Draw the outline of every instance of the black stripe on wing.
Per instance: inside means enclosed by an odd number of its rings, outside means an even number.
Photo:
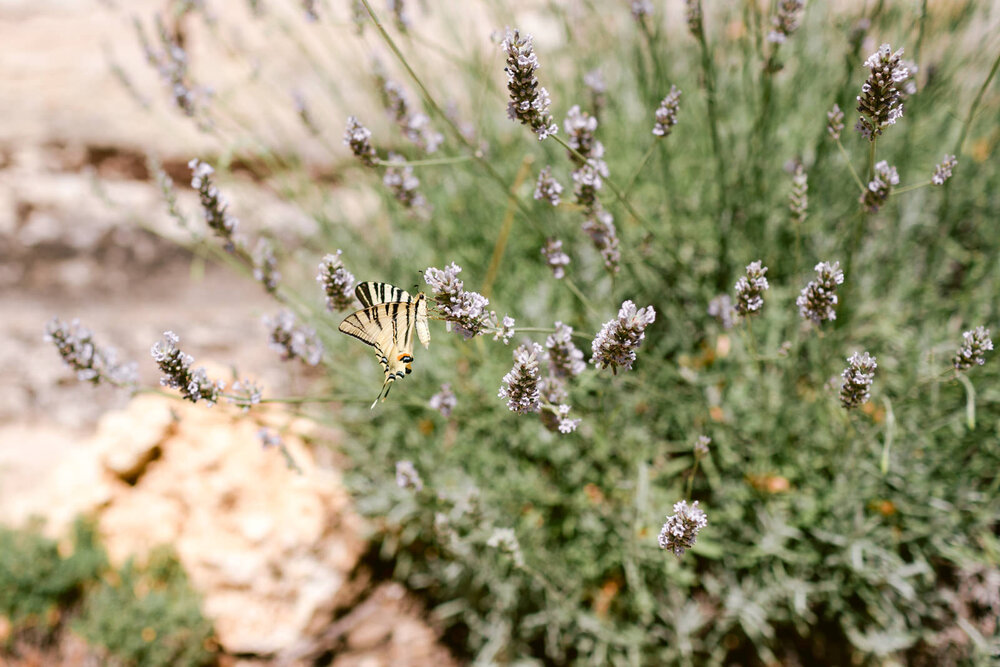
[[[364,343],[374,347],[383,327],[382,321],[387,319],[387,308],[385,304],[375,306],[359,310],[345,318],[338,327],[339,331],[356,338]]]
[[[401,302],[410,303],[414,299],[406,292],[388,283],[370,282],[359,283],[355,289],[355,294],[362,305],[366,309],[379,304],[386,303]]]

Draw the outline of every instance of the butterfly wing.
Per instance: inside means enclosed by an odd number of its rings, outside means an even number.
[[[359,283],[355,289],[355,295],[361,303],[364,309],[383,303],[406,302],[410,302],[414,300],[407,292],[387,283],[373,282],[372,281]]]
[[[413,351],[413,331],[416,324],[417,305],[412,299],[408,302],[393,302],[381,303],[365,308],[350,315],[338,326],[341,332],[354,337],[375,348],[376,356],[385,373],[385,380],[381,391],[372,407],[387,396],[392,382],[403,378],[412,371]],[[358,296],[363,302],[368,295],[362,296],[359,291]]]

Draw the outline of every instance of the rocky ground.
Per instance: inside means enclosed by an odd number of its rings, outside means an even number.
[[[369,581],[361,560],[368,547],[365,530],[327,457],[317,463],[302,435],[333,445],[337,436],[276,412],[265,418],[286,430],[290,451],[304,473],[290,471],[278,451],[262,449],[255,435],[260,416],[243,417],[231,410],[181,406],[164,398],[130,398],[114,390],[80,385],[41,336],[50,317],[79,318],[102,341],[139,363],[142,384],[155,385],[158,376],[148,351],[164,330],[176,330],[197,361],[250,374],[276,394],[300,391],[316,378],[284,364],[267,348],[260,317],[275,306],[254,282],[197,258],[176,243],[185,237],[168,215],[145,163],[146,152],[156,152],[180,183],[187,158],[219,147],[174,114],[145,110],[114,76],[111,63],[124,64],[138,85],[157,94],[160,83],[144,63],[129,34],[127,16],[112,3],[82,0],[12,0],[0,5],[0,71],[5,72],[0,98],[0,286],[0,520],[16,525],[32,514],[45,515],[53,532],[79,510],[95,513],[114,559],[142,553],[160,540],[173,543],[215,622],[223,650],[247,663],[301,664],[325,654],[337,665],[447,664],[451,661],[418,602],[397,585]],[[292,234],[309,226],[308,217],[248,182],[235,191],[243,206]],[[92,664],[94,656],[69,635],[56,655],[22,653],[23,664]],[[128,11],[151,13],[169,4],[158,0],[129,0]],[[189,190],[181,198],[191,213],[197,209]]]

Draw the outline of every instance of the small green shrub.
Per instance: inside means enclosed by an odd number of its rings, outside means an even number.
[[[72,627],[92,645],[103,647],[113,662],[130,665],[157,666],[197,666],[214,662],[213,631],[211,623],[201,613],[199,596],[189,585],[186,575],[171,549],[161,548],[151,553],[147,564],[141,568],[131,560],[87,597],[81,615]]]
[[[60,555],[58,542],[41,535],[38,524],[21,530],[0,526],[0,614],[10,619],[15,634],[20,630],[31,628],[37,629],[48,635],[57,627],[60,616],[59,610],[76,603],[84,593],[87,582],[96,580],[107,563],[106,555],[98,542],[94,526],[89,522],[78,520],[73,529],[73,551],[67,558]]]

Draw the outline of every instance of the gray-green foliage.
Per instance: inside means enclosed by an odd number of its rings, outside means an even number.
[[[152,551],[145,566],[139,567],[131,559],[111,576],[107,577],[86,599],[79,617],[72,626],[90,645],[102,648],[113,663],[125,665],[161,666],[176,665],[191,667],[213,663],[215,658],[213,625],[201,614],[199,595],[192,589],[178,560],[170,549],[162,548]]]
[[[15,632],[32,627],[46,633],[54,630],[64,610],[78,601],[83,594],[88,583],[93,582],[104,569],[107,562],[103,548],[99,545],[94,527],[81,519],[74,524],[72,539],[68,543],[72,551],[68,556],[61,556],[58,542],[42,535],[37,526],[17,530],[0,525],[0,614],[10,621]]]
[[[562,147],[506,120],[502,56],[483,34],[422,34],[419,18],[398,46],[440,109],[452,97],[488,147],[481,160],[451,132],[441,152],[469,162],[416,167],[421,191],[435,210],[430,222],[413,219],[383,188],[377,167],[346,168],[344,188],[379,192],[383,203],[362,228],[352,225],[299,170],[269,155],[272,181],[316,218],[321,231],[307,243],[318,256],[344,247],[344,264],[362,280],[383,280],[409,288],[422,268],[458,262],[469,289],[481,289],[508,210],[515,217],[491,295],[492,307],[515,316],[522,327],[551,327],[555,319],[594,334],[626,298],[657,310],[631,373],[588,372],[573,381],[569,398],[583,425],[567,437],[547,432],[535,418],[510,414],[496,394],[512,349],[483,339],[464,341],[436,326],[430,351],[417,350],[414,372],[372,413],[366,407],[382,378],[368,350],[336,334],[327,315],[313,318],[327,345],[332,390],[346,399],[335,419],[349,432],[350,480],[362,511],[379,519],[382,555],[408,585],[425,593],[456,645],[484,662],[529,658],[556,663],[622,664],[922,660],[984,660],[1000,603],[994,593],[998,571],[1000,365],[993,359],[958,382],[949,365],[963,331],[981,324],[998,329],[1000,175],[995,167],[997,87],[984,87],[999,49],[988,2],[926,12],[919,3],[871,3],[865,14],[810,2],[802,26],[778,49],[765,39],[771,17],[755,3],[709,3],[703,42],[656,13],[635,24],[622,3],[548,3],[535,47],[557,119],[573,104],[593,105],[581,77],[598,66],[610,82],[597,131],[615,184],[635,183],[627,197],[639,220],[606,188],[600,193],[621,234],[622,272],[612,280],[580,229],[581,211],[530,200],[535,173],[549,163],[570,201],[570,161]],[[920,60],[919,90],[905,101],[905,116],[878,140],[875,150],[851,128],[867,55],[885,41]],[[713,439],[689,494],[708,514],[708,526],[681,560],[657,548],[656,533],[674,502],[686,496],[693,441],[702,433]],[[863,212],[846,158],[865,182],[876,159],[890,162],[906,186],[927,181],[945,152],[960,161],[949,184],[900,192],[873,214]],[[726,331],[705,312],[710,298],[731,288],[754,260],[763,260],[771,287],[753,320]],[[794,301],[820,261],[839,261],[846,274],[835,321],[805,326]],[[839,405],[836,379],[849,355],[864,349],[879,359],[870,404],[848,415]],[[682,90],[678,125],[663,140],[653,136],[654,109],[673,84]],[[553,280],[538,251],[549,235],[562,237],[573,260],[564,281]],[[372,140],[384,158],[388,147],[414,161],[426,157],[404,143],[393,123],[375,118]],[[412,460],[425,481],[421,493],[396,489],[392,478],[396,461]],[[808,172],[808,214],[788,207],[795,162]],[[446,381],[460,400],[448,420],[429,410],[425,402]],[[496,528],[514,528],[524,563],[487,545]],[[827,111],[836,103],[848,113],[842,152],[826,131]],[[485,8],[498,25],[538,19],[500,1]],[[345,88],[372,84],[362,67],[327,73]],[[339,120],[323,131],[333,151],[343,124]],[[520,168],[533,162],[530,173],[508,199]],[[272,134],[251,126],[239,128],[253,141]],[[397,68],[413,102],[418,87]],[[348,113],[335,86],[331,104]],[[386,42],[369,22],[366,35]]]

